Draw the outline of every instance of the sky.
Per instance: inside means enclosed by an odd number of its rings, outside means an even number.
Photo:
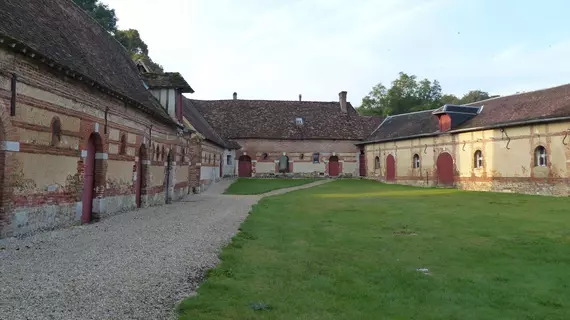
[[[148,46],[151,58],[169,71],[180,72],[196,92],[189,96],[196,99],[231,99],[234,91],[243,99],[297,100],[300,93],[305,101],[337,101],[339,91],[347,91],[349,101],[356,107],[375,84],[381,83],[388,85],[397,78],[399,71],[440,82],[444,92],[459,95],[476,89],[504,95],[570,83],[570,26],[565,12],[570,12],[570,1],[556,0],[460,0],[212,0],[101,0],[117,11],[119,29],[137,28]]]

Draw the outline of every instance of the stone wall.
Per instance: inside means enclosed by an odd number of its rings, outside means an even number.
[[[461,189],[479,191],[512,192],[532,194],[566,196],[570,195],[569,177],[570,169],[570,139],[567,135],[570,122],[554,122],[549,124],[531,125],[489,130],[476,131],[457,134],[444,134],[439,136],[371,144],[366,146],[366,165],[368,178],[386,181],[386,158],[391,154],[396,160],[396,176],[395,183],[424,186],[438,186],[437,161],[440,154],[448,153],[452,156],[455,181],[454,186]],[[537,165],[535,151],[539,145],[547,150],[547,166]],[[475,151],[480,151],[483,159],[482,167],[477,167],[475,160]],[[414,168],[412,162],[414,155],[420,156],[420,168]]]
[[[171,197],[179,197],[189,190],[190,175],[189,162],[182,159],[182,155],[190,152],[188,137],[181,135],[173,124],[158,120],[119,99],[103,93],[86,84],[78,82],[35,60],[0,48],[0,101],[1,115],[0,138],[2,142],[0,153],[0,182],[3,192],[0,197],[0,237],[25,234],[44,229],[49,229],[81,223],[85,217],[82,204],[84,189],[85,162],[88,156],[87,147],[89,139],[96,141],[95,160],[95,181],[92,204],[92,212],[87,213],[87,219],[94,220],[115,213],[136,208],[136,183],[142,182],[141,194],[142,206],[161,204],[165,202],[165,179],[168,157],[170,153],[171,178],[170,183]],[[10,114],[12,73],[17,75],[15,114]],[[136,170],[140,167],[143,173],[139,178]]]

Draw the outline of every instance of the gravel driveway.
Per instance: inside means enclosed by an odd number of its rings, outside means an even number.
[[[218,263],[218,252],[233,236],[253,206],[262,196],[224,196],[219,194],[231,182],[223,180],[203,194],[190,196],[184,200],[170,205],[143,209],[113,216],[94,224],[41,233],[28,238],[3,240],[0,252],[0,319],[12,320],[25,319],[166,319],[176,318],[175,303],[192,294],[202,279],[204,272]],[[270,193],[275,194],[323,183],[319,182],[313,184]]]

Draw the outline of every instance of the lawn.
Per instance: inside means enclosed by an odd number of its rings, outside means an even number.
[[[314,179],[251,179],[239,179],[235,182],[226,190],[225,194],[244,195],[249,195],[260,194],[272,191],[278,189],[293,187],[302,185],[317,181]]]
[[[570,319],[570,199],[510,194],[468,192],[446,189],[417,188],[382,184],[370,181],[342,180],[305,190],[263,199],[241,226],[241,231],[221,253],[222,264],[209,272],[207,281],[201,285],[197,296],[186,300],[180,306],[180,319],[463,319]]]

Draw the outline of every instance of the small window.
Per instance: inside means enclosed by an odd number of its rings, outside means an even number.
[[[181,148],[181,162],[184,163],[185,161],[185,148]]]
[[[55,117],[52,119],[52,123],[51,127],[52,131],[51,144],[53,146],[57,146],[60,144],[61,140],[61,124],[59,118]]]
[[[227,155],[226,158],[226,163],[227,165],[231,165],[232,163],[231,155]]]
[[[318,153],[314,153],[313,156],[313,163],[316,164],[320,162],[319,160],[320,154]]]
[[[262,158],[264,160],[266,160],[268,158],[268,154],[267,153],[263,153]]]
[[[420,168],[420,158],[418,154],[414,154],[413,159],[413,168]]]
[[[483,166],[483,161],[482,152],[479,150],[477,150],[474,155],[474,168],[482,168]]]
[[[304,153],[301,153],[300,155],[300,159],[303,160],[304,158]]]
[[[119,154],[121,155],[125,155],[126,153],[127,143],[126,134],[123,134],[121,137],[120,141],[119,150]]]
[[[546,149],[542,146],[538,146],[535,150],[535,166],[541,166],[546,167],[547,165],[547,154]]]
[[[164,160],[165,158],[165,150],[164,146],[162,146],[161,153],[161,160]]]
[[[303,118],[299,117],[298,116],[295,120],[296,125],[300,126],[303,125],[304,121],[303,122]]]
[[[158,145],[157,144],[155,153],[156,159],[156,161],[158,161],[160,156],[160,149]]]
[[[377,155],[375,158],[374,167],[374,169],[379,169],[380,167],[380,159]]]

